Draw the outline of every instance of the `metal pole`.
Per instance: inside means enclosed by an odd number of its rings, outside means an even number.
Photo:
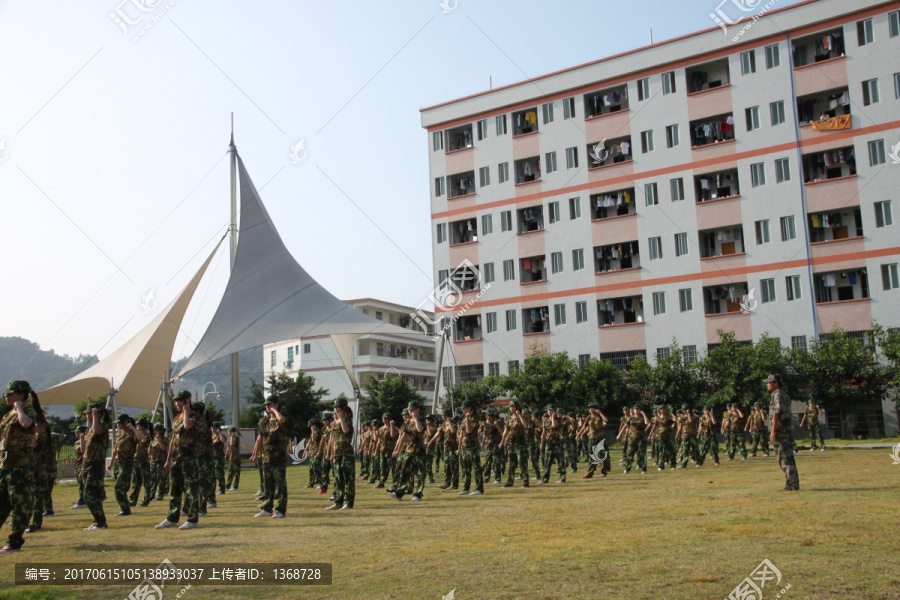
[[[438,342],[437,371],[436,369],[435,387],[432,405],[432,414],[436,414],[442,375],[442,364],[446,330],[442,328],[439,342]]]
[[[230,245],[231,256],[230,267],[233,272],[237,249],[237,234],[238,230],[237,219],[237,154],[234,142],[233,112],[231,116],[232,124],[232,129],[229,149],[231,166],[231,221],[230,230],[231,234]],[[232,427],[238,427],[239,421],[240,391],[239,354],[235,353],[231,355],[231,369],[232,379],[231,384],[232,406]]]

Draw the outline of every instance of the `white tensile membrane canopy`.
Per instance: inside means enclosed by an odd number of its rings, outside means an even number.
[[[40,393],[41,404],[73,404],[85,400],[87,396],[96,397],[109,393],[113,385],[117,386],[116,405],[155,410],[161,386],[169,369],[175,341],[187,308],[213,257],[221,244],[221,239],[202,266],[181,293],[136,335],[110,355],[88,369],[64,382]]]
[[[384,323],[360,312],[329,293],[300,266],[286,248],[241,160],[238,155],[241,202],[241,213],[237,252],[229,281],[216,313],[194,352],[179,375],[222,357],[261,345],[300,338],[330,336],[354,387],[358,387],[352,369],[352,349],[358,338],[368,334],[385,334],[424,337],[423,333]]]

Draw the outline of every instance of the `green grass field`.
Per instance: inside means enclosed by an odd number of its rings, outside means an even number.
[[[287,519],[255,518],[256,470],[244,470],[241,492],[226,494],[197,531],[153,530],[165,516],[167,504],[154,502],[126,518],[116,518],[111,482],[107,482],[110,530],[83,532],[92,519],[86,510],[69,510],[75,499],[75,484],[60,484],[54,493],[57,516],[46,518],[43,531],[28,535],[22,552],[0,557],[0,598],[127,598],[133,587],[15,587],[13,563],[76,562],[157,563],[167,558],[175,564],[206,562],[332,562],[334,584],[327,587],[191,587],[181,598],[279,598],[440,599],[454,590],[456,599],[658,598],[663,599],[723,599],[766,558],[783,573],[780,588],[766,587],[762,598],[768,600],[789,583],[784,599],[900,599],[900,465],[892,465],[889,449],[797,453],[801,492],[777,493],[785,482],[773,456],[672,471],[623,474],[618,466],[607,479],[583,480],[584,464],[565,484],[506,489],[487,483],[484,497],[462,497],[427,484],[424,503],[400,502],[360,481],[354,511],[326,512],[327,498],[302,487],[307,481],[306,467],[289,467],[289,506]]]

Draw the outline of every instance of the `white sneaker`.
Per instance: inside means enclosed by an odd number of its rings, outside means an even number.
[[[825,450],[825,448],[824,447],[819,451],[824,452]]]
[[[225,493],[225,491],[220,491],[215,495],[224,495]]]
[[[345,510],[351,510],[351,508],[349,505],[345,504],[338,510],[344,511]]]
[[[470,492],[466,490],[465,490],[458,492],[458,495],[470,495]]]
[[[231,492],[235,492],[239,490],[236,488],[230,488],[226,491]]]
[[[422,500],[422,498],[415,496],[414,495],[411,499],[412,502],[421,502]]]
[[[86,504],[77,504],[77,503],[70,508],[72,509],[81,509],[86,508]]]
[[[333,504],[325,508],[325,510],[335,510],[339,508],[338,504]]]
[[[272,518],[278,519],[285,518],[285,515],[282,513],[278,511],[276,511],[272,516]]]
[[[197,528],[200,526],[196,523],[193,523],[188,521],[183,524],[178,528],[181,530],[187,530]]]
[[[108,526],[99,526],[95,523],[90,526],[86,528],[84,528],[84,531],[91,531],[95,530],[108,529]]]
[[[156,526],[154,527],[157,529],[169,528],[178,526],[178,523],[165,519],[165,520]]]
[[[815,448],[811,448],[810,451],[810,452],[814,452],[815,450]]]
[[[476,490],[472,492],[467,495],[474,496],[482,495],[482,492],[478,490]]]
[[[217,508],[217,503],[215,502],[211,502],[213,503],[208,503],[208,508]]]
[[[199,514],[198,512],[198,517],[207,517],[207,513],[200,512]]]
[[[261,511],[254,516],[257,517],[271,517],[272,513],[269,512],[264,510],[259,510]]]

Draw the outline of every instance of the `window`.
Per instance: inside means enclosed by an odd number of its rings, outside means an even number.
[[[567,98],[563,100],[564,119],[569,119],[575,117],[575,98],[573,97],[571,98]]]
[[[580,202],[580,197],[569,198],[570,220],[579,219],[581,215]]]
[[[554,118],[553,111],[553,103],[546,103],[542,105],[543,120],[543,124],[547,124],[553,122]]]
[[[498,179],[499,183],[503,183],[509,180],[509,167],[508,163],[502,163],[498,165]]]
[[[766,68],[769,69],[775,68],[780,66],[780,53],[778,44],[774,44],[765,47],[766,64]]]
[[[770,103],[770,107],[771,125],[774,126],[785,123],[784,101],[779,101],[777,102]]]
[[[492,233],[492,214],[487,214],[482,216],[482,224],[481,231],[482,235],[487,235]]]
[[[900,33],[900,11],[895,11],[890,13],[889,14],[889,27],[890,37],[897,37]]]
[[[506,310],[506,330],[511,331],[516,329],[516,310]]]
[[[675,238],[676,256],[682,256],[688,254],[688,244],[687,233],[684,232],[675,234]]]
[[[866,106],[880,102],[880,98],[877,78],[875,79],[867,80],[862,82],[863,100],[864,106]]]
[[[479,141],[487,138],[488,136],[487,129],[488,131],[488,123],[487,119],[483,119],[476,122],[477,138]]]
[[[646,206],[656,205],[658,204],[657,183],[649,183],[644,185],[645,198]]]
[[[742,75],[748,75],[756,72],[755,57],[755,49],[740,53],[741,67]]]
[[[688,346],[683,346],[682,351],[683,360],[686,367],[692,364],[697,361],[697,352],[696,345],[686,345]]]
[[[667,148],[672,148],[680,144],[680,139],[679,126],[675,124],[666,127],[666,138]]]
[[[546,153],[545,172],[547,174],[557,171],[556,151]]]
[[[756,236],[757,245],[768,244],[770,241],[769,224],[769,220],[761,220],[755,222]]]
[[[583,368],[589,361],[590,363],[591,355],[589,354],[579,354],[578,358],[579,368]]]
[[[654,315],[664,314],[666,312],[665,299],[665,292],[654,292],[652,296],[653,302],[653,311]]]
[[[661,348],[657,348],[657,361],[659,362],[670,356],[670,347],[663,347]]]
[[[663,95],[667,95],[676,91],[675,75],[674,71],[662,73],[662,83]]]
[[[508,361],[508,373],[514,373],[519,371],[519,361],[517,360],[510,360],[512,361]]]
[[[578,168],[578,156],[577,147],[566,148],[566,157],[567,169]]]
[[[548,203],[549,221],[551,224],[561,220],[560,212],[560,208],[559,201],[556,201]]]
[[[501,219],[501,232],[511,231],[512,227],[511,211],[504,211],[500,213]]]
[[[443,131],[438,131],[433,133],[433,151],[443,150]]]
[[[863,46],[872,43],[874,40],[872,18],[857,22],[858,45]]]
[[[551,254],[551,271],[553,274],[561,272],[563,269],[563,261],[561,252],[555,252]]]
[[[673,202],[678,201],[684,200],[684,193],[683,178],[678,178],[670,180],[670,184],[671,198]]]
[[[505,135],[507,132],[507,122],[506,115],[500,115],[495,118],[496,132],[496,136]]]
[[[876,202],[874,206],[875,208],[876,226],[878,228],[892,225],[892,219],[891,200]]]
[[[273,350],[270,355],[270,364],[271,368],[275,368],[276,367],[277,355],[277,351]]]
[[[637,81],[638,100],[641,101],[648,99],[650,95],[649,78],[644,78]]]
[[[503,260],[504,277],[504,281],[508,281],[513,280],[515,276],[514,269],[514,264],[513,260]]]
[[[791,178],[789,158],[775,159],[776,183],[780,183],[790,181]]]
[[[751,176],[751,187],[757,187],[765,184],[765,178],[764,163],[750,164]]]
[[[765,304],[776,300],[774,279],[763,279],[760,281],[761,291],[761,302]]]
[[[435,196],[438,197],[443,196],[445,192],[445,181],[443,177],[435,178]]]
[[[576,323],[582,323],[587,322],[588,318],[587,313],[587,301],[575,302],[576,314]]]
[[[785,278],[786,288],[786,296],[788,301],[798,300],[802,298],[802,294],[799,274],[794,276],[788,276]]]
[[[575,271],[584,269],[584,253],[583,249],[576,249],[572,251],[573,259],[573,270]]]
[[[894,76],[895,98],[896,99],[900,99],[900,73],[895,73]]]
[[[805,352],[807,351],[807,341],[806,336],[792,336],[791,338],[792,348],[795,350],[799,350]]]
[[[499,371],[499,362],[488,362],[488,371],[489,375],[499,376],[500,372]]]
[[[440,244],[447,240],[447,223],[441,223],[436,226],[437,243]]]
[[[565,304],[555,304],[554,307],[554,324],[558,326],[566,324],[566,319]]]
[[[495,274],[494,263],[485,263],[482,270],[483,270],[484,279],[485,283],[493,283],[495,280]]]
[[[310,354],[311,352],[311,344],[309,343],[304,343],[303,346],[303,354]]]
[[[876,166],[885,163],[885,157],[884,140],[876,140],[868,142],[868,147],[870,166]]]
[[[794,217],[793,215],[790,216],[782,217],[780,221],[781,225],[781,233],[782,241],[788,241],[796,238],[796,233]]]
[[[756,106],[745,109],[747,127],[747,131],[751,131],[759,129],[760,125],[759,120],[759,106]]]
[[[443,284],[449,277],[449,270],[439,270],[438,275],[438,282],[439,286]],[[375,318],[381,320],[381,312],[376,312]]]
[[[490,312],[486,314],[486,333],[492,333],[497,331],[497,316],[496,312]]]
[[[650,260],[661,259],[662,257],[661,237],[651,237],[648,241],[650,252]]]
[[[685,289],[679,289],[679,298],[680,312],[690,312],[693,310],[692,301],[692,290],[689,288]]]
[[[485,187],[490,185],[490,178],[489,167],[480,167],[479,170],[480,187]]]
[[[654,151],[654,144],[653,133],[652,129],[647,131],[641,132],[641,139],[642,153],[646,153]]]
[[[883,290],[887,291],[900,287],[900,278],[898,278],[898,263],[893,263],[891,264],[886,264],[881,266],[883,283]]]

